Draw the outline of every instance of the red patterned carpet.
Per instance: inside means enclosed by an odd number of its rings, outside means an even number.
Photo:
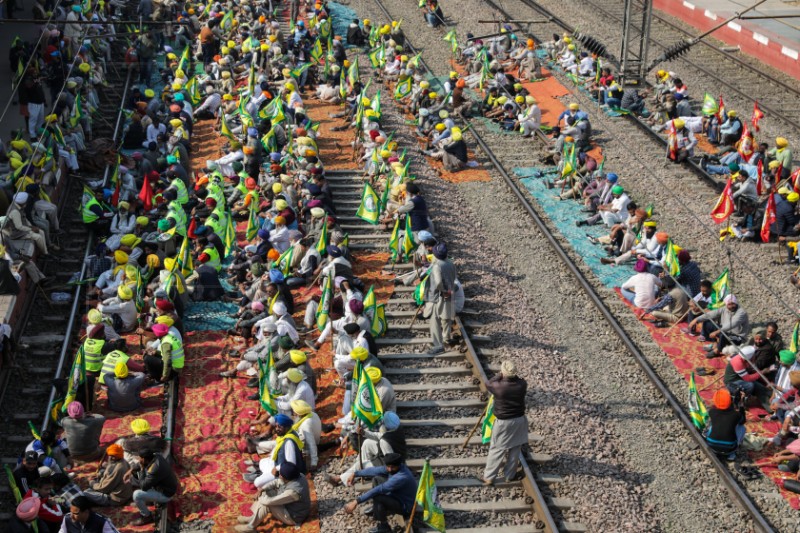
[[[648,330],[653,339],[670,358],[678,371],[682,374],[688,383],[691,373],[700,367],[713,368],[716,372],[710,376],[700,376],[695,373],[696,386],[707,407],[711,407],[713,394],[724,386],[722,377],[728,360],[724,357],[707,360],[702,348],[704,344],[697,341],[697,337],[692,337],[680,331],[680,327],[685,327],[685,322],[673,328],[656,328],[651,322],[641,322]],[[766,412],[759,406],[750,406],[747,411],[747,432],[766,438],[772,438],[780,428],[779,422],[763,420],[757,417]],[[762,472],[777,484],[782,495],[795,510],[800,509],[800,495],[782,489],[782,480],[787,474],[779,471],[776,466],[761,466]],[[761,452],[748,452],[751,460],[757,462],[770,457],[779,450],[768,444]],[[633,306],[620,295],[619,288],[615,290],[633,313]]]

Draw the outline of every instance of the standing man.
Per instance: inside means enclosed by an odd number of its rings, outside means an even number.
[[[456,272],[454,264],[447,259],[448,253],[446,244],[440,243],[433,247],[434,261],[431,268],[428,290],[425,291],[425,305],[424,316],[429,316],[429,322],[432,346],[428,354],[436,354],[444,352],[444,341],[451,342],[452,324],[455,314],[453,296],[455,286]]]
[[[501,372],[487,382],[487,389],[494,395],[494,414],[496,418],[493,426],[489,451],[483,477],[484,485],[492,485],[501,467],[505,462],[504,479],[510,481],[517,479],[517,470],[522,445],[528,443],[528,426],[525,414],[525,399],[527,388],[527,384],[525,380],[517,376],[515,365],[509,361],[504,361],[501,366]]]
[[[391,453],[384,456],[385,466],[378,466],[356,471],[354,477],[373,478],[373,488],[345,505],[344,509],[346,513],[352,514],[358,505],[372,500],[373,505],[372,516],[379,524],[370,533],[390,533],[392,530],[387,521],[388,516],[400,514],[405,517],[409,517],[416,497],[417,487],[417,481],[400,454]]]

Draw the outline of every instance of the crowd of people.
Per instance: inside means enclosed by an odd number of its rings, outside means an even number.
[[[702,424],[707,443],[721,455],[732,461],[745,435],[745,407],[751,403],[767,411],[762,417],[782,422],[782,430],[772,439],[773,445],[792,444],[798,436],[800,365],[797,361],[798,327],[792,333],[790,342],[784,342],[775,321],[754,329],[749,316],[729,287],[727,271],[709,280],[687,250],[681,250],[654,217],[652,206],[631,199],[618,174],[603,171],[605,160],[597,161],[589,152],[595,147],[588,115],[572,102],[551,127],[551,148],[542,161],[554,164],[559,179],[545,181],[545,187],[558,190],[558,199],[579,201],[587,218],[576,221],[577,227],[602,224],[609,232],[600,238],[586,234],[593,243],[604,248],[601,263],[616,267],[632,264],[634,272],[620,287],[622,295],[633,305],[640,319],[652,321],[658,328],[676,328],[702,342],[707,358],[726,357],[722,388],[715,393],[707,421]],[[541,45],[542,55],[532,41],[523,44],[504,26],[501,36],[486,43],[469,38],[461,54],[471,75],[465,78],[484,89],[481,108],[465,111],[497,121],[506,129],[529,134],[523,122],[529,117],[541,117],[538,111],[527,112],[536,103],[515,75],[538,77],[540,56],[549,60],[550,67],[562,69],[595,97],[603,109],[617,113],[633,113],[649,121],[654,130],[667,133],[669,159],[677,163],[693,157],[708,173],[726,176],[729,184],[712,213],[716,223],[729,222],[720,236],[785,244],[790,262],[796,262],[800,228],[798,172],[793,171],[792,153],[786,138],[778,137],[773,148],[754,139],[762,114],[756,105],[749,123],[706,93],[701,106],[691,99],[687,86],[675,73],[658,70],[652,90],[622,89],[610,68],[603,67],[597,55],[581,50],[580,42],[565,34]],[[784,449],[774,456],[780,468],[798,475],[799,458]],[[718,153],[697,156],[698,134],[703,134]],[[715,372],[710,366],[696,369],[703,376]],[[534,120],[533,130],[539,129],[541,120]],[[790,281],[796,285],[799,279],[794,274]]]
[[[459,344],[452,327],[454,316],[464,306],[464,293],[446,243],[437,238],[422,189],[409,175],[407,154],[383,128],[380,98],[369,98],[359,73],[357,50],[346,53],[346,41],[382,47],[385,59],[375,79],[412,80],[415,94],[399,104],[430,110],[418,127],[431,135],[432,154],[453,169],[463,168],[467,153],[461,133],[446,116],[454,102],[420,87],[424,74],[402,54],[403,33],[398,20],[373,28],[369,21],[353,21],[345,39],[337,35],[326,3],[303,4],[285,34],[279,7],[264,0],[227,5],[155,4],[142,0],[137,11],[146,20],[174,20],[174,27],[145,27],[127,47],[126,60],[137,81],[123,105],[127,119],[109,181],[88,182],[81,200],[81,217],[97,242],[86,262],[86,310],[83,336],[66,383],[58,383],[59,402],[48,430],[33,436],[12,475],[20,502],[8,531],[115,530],[112,522],[93,508],[135,504],[139,515],[129,523],[139,526],[155,521],[155,507],[163,509],[180,493],[179,480],[166,452],[170,446],[144,418],[134,418],[130,434],[107,446],[106,416],[141,413],[143,390],[179,381],[193,356],[185,350],[185,311],[198,302],[224,302],[235,305],[228,334],[245,346],[228,354],[240,361],[220,377],[245,378],[264,414],[244,438],[248,452],[259,455],[243,476],[258,491],[249,516],[240,516],[236,531],[252,531],[269,520],[295,527],[310,518],[311,496],[307,477],[319,468],[323,449],[332,445],[356,452],[347,468],[326,478],[331,484],[353,485],[358,478],[371,479],[374,487],[343,507],[346,513],[369,501],[376,532],[389,532],[388,516],[410,517],[419,483],[405,463],[408,451],[392,385],[385,375],[375,339],[386,331],[385,317],[371,289],[354,273],[355,257],[339,224],[336,203],[317,147],[318,125],[307,115],[314,102],[340,102],[344,109],[338,129],[351,129],[375,202],[365,206],[362,218],[393,233],[392,259],[412,262],[412,270],[396,277],[395,284],[418,285],[419,314],[429,321],[432,356]],[[47,171],[61,161],[71,165],[89,133],[97,102],[92,87],[103,83],[102,66],[111,51],[64,37],[74,17],[105,21],[110,14],[108,5],[98,13],[75,3],[45,31],[68,64],[72,59],[81,78],[64,84],[69,96],[56,114],[45,116],[43,131],[60,131],[31,146],[22,136],[11,144],[24,160],[19,179],[42,185],[11,196],[20,215],[49,211],[29,197],[50,185]],[[526,385],[509,362],[493,380],[495,428],[484,483],[518,478],[519,449],[527,440],[524,399]],[[339,420],[323,422],[316,412],[319,368],[313,356],[331,340],[336,383],[345,390]],[[222,156],[192,165],[196,129],[217,130],[225,142]],[[56,54],[28,50],[22,42],[20,61],[40,66]],[[40,134],[39,110],[28,100],[29,137]],[[46,232],[33,226],[26,238],[47,252]],[[76,466],[100,463],[92,479],[76,474]],[[425,6],[434,27],[442,16],[436,2]],[[48,148],[44,165],[36,163],[37,149]],[[463,90],[464,82],[455,75],[450,81],[453,90]],[[314,296],[302,301],[297,292],[311,288]],[[41,215],[58,231],[56,217]]]

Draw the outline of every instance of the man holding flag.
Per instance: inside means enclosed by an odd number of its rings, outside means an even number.
[[[527,389],[527,382],[517,375],[517,369],[512,361],[503,361],[500,373],[492,377],[487,384],[487,388],[494,398],[494,404],[493,413],[496,418],[491,430],[491,439],[487,461],[483,476],[484,485],[492,485],[503,467],[503,478],[507,481],[519,479],[517,471],[522,446],[528,442],[528,425],[525,413],[525,400]]]
[[[390,515],[401,515],[408,518],[413,508],[417,490],[417,481],[400,454],[391,453],[384,456],[385,466],[371,467],[355,471],[355,478],[373,478],[373,488],[344,505],[345,513],[352,514],[359,505],[371,500],[373,504],[372,517],[378,522],[377,526],[370,530],[370,533],[390,533],[392,529],[387,520]]]

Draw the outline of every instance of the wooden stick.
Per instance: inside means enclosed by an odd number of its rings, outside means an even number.
[[[101,459],[99,463],[95,472],[95,477],[97,477],[104,463],[108,457],[107,451],[104,451],[103,457]]]
[[[724,372],[723,372],[712,382],[700,389],[700,391],[703,391],[707,389],[711,386],[718,382],[718,381],[724,377]]]
[[[687,310],[675,323],[670,326],[664,334],[665,336],[669,334],[673,328],[683,321],[686,317],[690,311],[691,310]]]
[[[424,304],[418,306],[414,316],[412,319],[411,323],[408,328],[409,332],[412,329],[414,324],[419,316],[421,310],[424,306],[426,304],[422,303]]]
[[[417,500],[415,497],[414,501],[408,522],[406,526],[405,531],[404,533],[410,533],[413,524],[414,516],[416,512],[417,504]]]
[[[474,426],[464,442],[460,450],[464,450],[482,422],[486,413],[485,411],[484,411]]]

